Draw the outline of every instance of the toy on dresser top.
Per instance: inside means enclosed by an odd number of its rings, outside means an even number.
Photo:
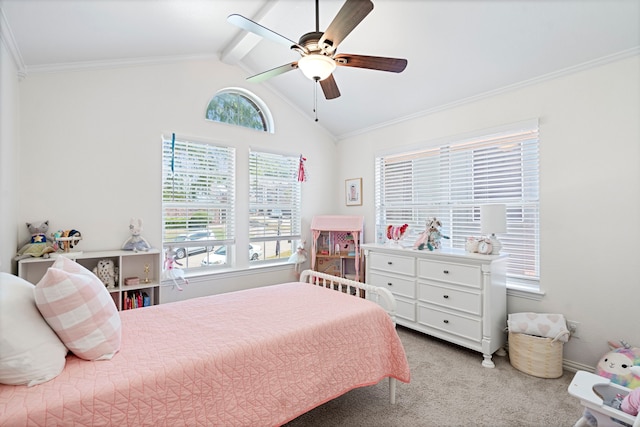
[[[397,243],[403,238],[405,233],[408,228],[408,224],[404,224],[400,226],[387,225],[386,229],[386,233],[387,239],[396,243]]]
[[[441,248],[441,239],[449,239],[449,237],[441,234],[442,222],[434,217],[428,219],[426,223],[426,230],[422,232],[414,244],[414,249],[422,250],[426,248],[431,251]]]

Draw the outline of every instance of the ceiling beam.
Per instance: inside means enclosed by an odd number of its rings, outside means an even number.
[[[248,31],[238,30],[239,32],[237,36],[233,38],[231,42],[221,50],[220,60],[225,63],[233,65],[238,63],[240,61],[263,39],[259,36]],[[274,8],[279,2],[279,0],[265,0],[264,4],[256,14],[252,17],[246,16],[252,20],[258,22],[265,20],[269,15],[273,15]]]

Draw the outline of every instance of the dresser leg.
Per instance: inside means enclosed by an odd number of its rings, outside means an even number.
[[[494,354],[497,356],[504,357],[508,354],[507,353],[503,347],[500,347]]]
[[[495,368],[495,365],[493,361],[492,360],[492,355],[490,354],[483,354],[484,359],[482,363],[482,366],[488,368]]]

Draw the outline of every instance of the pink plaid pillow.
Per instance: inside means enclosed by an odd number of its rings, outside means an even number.
[[[36,304],[43,317],[69,350],[79,357],[88,360],[96,360],[111,359],[120,348],[121,338],[121,320],[116,307],[109,293],[102,282],[91,271],[61,255],[36,286],[35,291]]]

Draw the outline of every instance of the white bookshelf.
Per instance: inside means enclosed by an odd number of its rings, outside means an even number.
[[[127,295],[136,291],[146,293],[149,298],[150,305],[156,305],[159,301],[159,289],[162,265],[160,251],[156,249],[151,249],[146,252],[137,252],[120,250],[70,253],[53,253],[51,258],[27,258],[18,261],[18,276],[34,284],[38,283],[44,275],[48,268],[52,266],[57,256],[65,256],[75,261],[91,271],[101,259],[112,259],[118,270],[116,286],[107,288],[119,310],[123,310],[125,306],[124,302]],[[124,280],[129,277],[138,277],[140,281],[139,285],[125,285]],[[148,265],[148,274],[144,271]],[[148,277],[148,282],[144,281]]]

